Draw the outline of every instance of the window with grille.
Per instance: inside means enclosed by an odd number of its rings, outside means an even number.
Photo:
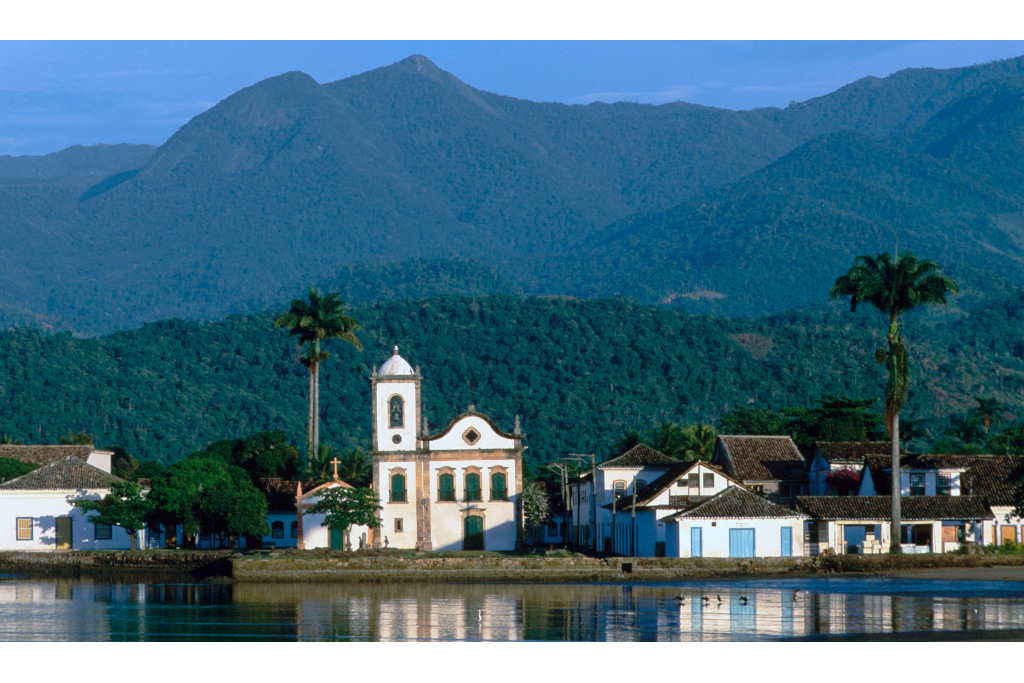
[[[714,488],[715,483],[714,482],[714,473],[705,473],[703,476],[703,488]]]
[[[625,496],[626,490],[626,481],[615,481],[613,484],[613,494],[615,501]]]
[[[924,474],[910,474],[910,496],[921,496],[925,495],[925,479]]]
[[[937,476],[936,494],[942,496],[951,496],[951,477],[948,475],[940,475]]]
[[[468,502],[481,501],[482,497],[481,482],[481,476],[477,473],[469,473],[465,475],[465,500]]]
[[[389,401],[389,428],[402,428],[404,425],[404,404],[403,399],[399,396],[392,396]]]
[[[17,518],[16,523],[16,540],[33,540],[33,518]]]
[[[507,478],[505,474],[500,472],[491,473],[491,491],[490,500],[496,500],[503,501],[508,499],[507,482]]]
[[[406,493],[406,478],[404,474],[393,474],[390,479],[391,483],[390,492],[390,502],[407,502]]]
[[[271,534],[272,538],[284,538],[284,523],[280,521],[274,521],[271,526],[272,533]]]
[[[112,529],[110,524],[95,523],[94,526],[94,540],[111,540],[112,536]]]
[[[455,485],[455,479],[453,474],[447,473],[441,473],[438,478],[439,490],[439,501],[448,502],[453,502],[456,500]]]
[[[699,488],[699,475],[696,473],[691,473],[688,477],[688,486],[691,488]]]

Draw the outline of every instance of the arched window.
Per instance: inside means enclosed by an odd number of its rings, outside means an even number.
[[[613,483],[613,489],[614,499],[617,500],[625,496],[626,490],[626,482],[622,480],[618,480]]]
[[[298,525],[296,521],[292,521],[290,525],[290,537],[294,539],[298,539]]]
[[[491,487],[490,500],[508,500],[507,482],[507,478],[505,474],[501,472],[495,472],[491,474]]]
[[[396,473],[391,476],[390,480],[391,484],[390,489],[390,502],[407,502],[406,487],[406,478],[404,474]]]
[[[635,490],[638,492],[644,488],[647,484],[647,482],[643,480],[638,479],[635,483]]]
[[[467,473],[465,476],[465,499],[467,502],[474,501],[481,501],[482,497],[481,482],[480,474],[476,473]]]
[[[394,396],[389,399],[389,428],[400,428],[404,427],[404,404],[403,399],[399,396]]]
[[[272,534],[271,533],[272,538],[284,538],[284,523],[280,521],[276,521],[271,524]]]
[[[455,478],[453,473],[441,473],[438,478],[438,483],[439,493],[438,497],[439,501],[453,502],[456,500],[455,487]]]

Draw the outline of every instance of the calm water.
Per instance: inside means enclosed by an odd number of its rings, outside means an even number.
[[[694,641],[852,638],[889,639],[1024,639],[1024,583],[1005,581],[933,581],[861,578],[772,580],[631,585],[357,585],[146,583],[104,580],[41,580],[0,576],[0,640],[148,641],[235,640],[323,641],[328,640],[375,641]]]

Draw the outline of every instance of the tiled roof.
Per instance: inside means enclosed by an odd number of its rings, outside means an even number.
[[[800,496],[795,499],[795,508],[818,519],[833,520],[869,520],[886,521],[891,518],[891,496]],[[945,520],[956,521],[991,519],[993,514],[982,498],[975,496],[903,496],[900,503],[902,520],[907,521]]]
[[[0,445],[0,457],[11,458],[23,462],[42,466],[47,465],[68,457],[73,457],[83,462],[87,460],[89,456],[96,449],[91,445]]]
[[[260,478],[258,482],[258,487],[264,494],[268,502],[268,510],[278,512],[290,512],[296,509],[295,502],[297,491],[297,485],[301,483],[304,493],[315,487],[316,482],[312,480],[297,481],[293,480],[285,480],[278,478]]]
[[[1012,505],[1015,484],[1024,476],[1024,456],[1012,455],[923,454],[901,457],[901,469],[946,470],[962,470],[961,481],[961,495],[983,497],[991,505]],[[865,461],[865,466],[869,468],[876,492],[889,492],[891,484],[891,456],[869,455]]]
[[[86,489],[108,489],[112,484],[123,480],[89,464],[85,463],[73,456],[68,457],[35,470],[22,476],[0,484],[0,490],[61,490]]]
[[[667,466],[676,465],[678,461],[644,444],[640,443],[621,455],[599,464],[598,468],[631,468]]]
[[[670,517],[670,519],[687,518],[709,519],[760,518],[804,518],[808,516],[791,508],[773,503],[741,486],[731,486],[711,498]]]
[[[816,450],[829,462],[840,461],[862,463],[865,457],[870,454],[891,454],[891,442],[860,442],[856,441],[836,442],[826,442],[820,441],[815,443]]]
[[[678,462],[664,474],[637,491],[637,507],[648,507],[648,504],[690,471],[700,465],[741,486],[742,483],[724,472],[721,468],[704,461],[696,461],[687,463]],[[615,505],[618,511],[632,509],[632,496],[626,496],[604,507],[610,508]]]
[[[722,435],[718,437],[721,444],[727,454],[735,476],[744,481],[800,481],[806,479],[806,463],[790,436],[781,436]]]

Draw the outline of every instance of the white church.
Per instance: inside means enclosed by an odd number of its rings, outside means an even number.
[[[425,550],[514,550],[523,540],[523,520],[521,507],[523,438],[518,416],[512,433],[505,432],[472,405],[435,435],[422,417],[421,374],[399,355],[397,345],[393,356],[371,375],[374,426],[372,446],[373,488],[381,499],[380,527],[374,535],[374,546]]]

